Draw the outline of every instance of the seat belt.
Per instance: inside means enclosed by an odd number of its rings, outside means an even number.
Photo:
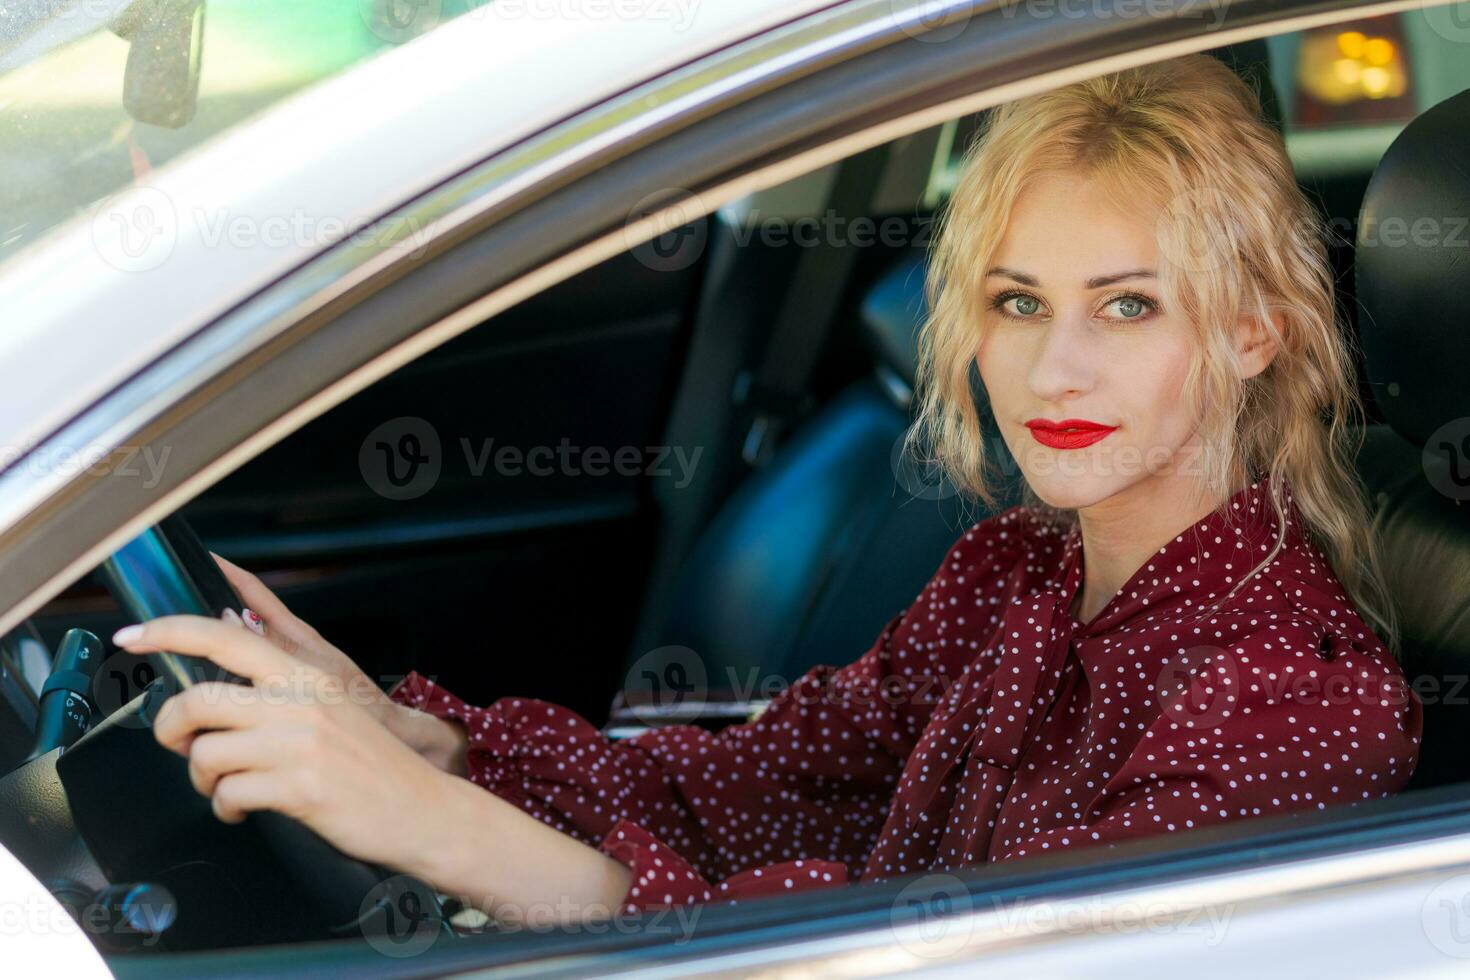
[[[748,369],[738,374],[732,396],[735,404],[744,407],[748,425],[741,447],[741,457],[751,469],[764,467],[783,431],[811,406],[810,380],[837,316],[837,309],[862,249],[843,236],[806,248],[800,256],[770,334],[759,368],[754,373]],[[836,235],[848,236],[851,222],[858,217],[871,217],[872,206],[894,153],[891,145],[885,143],[840,161],[827,198],[822,220],[832,220]]]
[[[740,481],[731,471],[743,465],[729,447],[744,432],[742,457],[764,466],[782,431],[808,408],[806,387],[836,316],[835,308],[848,284],[860,249],[849,241],[835,246],[823,244],[802,250],[761,355],[759,370],[735,371],[730,411],[726,415],[720,394],[703,388],[699,403],[726,417],[711,424],[710,437],[696,440],[716,444],[721,461],[704,465],[690,487],[659,501],[664,508],[664,526],[649,578],[651,583],[629,652],[629,661],[663,642],[662,633],[677,586],[680,566],[729,485]],[[827,208],[845,216],[868,214],[891,165],[892,144],[875,147],[839,162],[827,198]],[[721,238],[712,253],[717,281],[722,267],[735,261],[736,240]],[[701,301],[717,302],[717,297],[705,296]],[[701,310],[700,319],[714,314]]]

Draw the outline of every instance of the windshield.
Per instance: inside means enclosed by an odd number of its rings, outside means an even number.
[[[5,163],[0,188],[0,264],[41,237],[50,229],[148,174],[151,170],[300,89],[378,53],[408,41],[489,0],[19,0],[0,0],[0,157]]]

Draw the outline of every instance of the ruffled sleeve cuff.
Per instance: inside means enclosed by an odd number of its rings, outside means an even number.
[[[467,722],[477,710],[446,689],[439,686],[415,671],[411,671],[387,692],[389,699],[438,717]]]
[[[386,693],[391,700],[439,718],[458,722],[464,726],[467,738],[466,759],[468,780],[492,790],[503,797],[517,802],[522,795],[518,771],[513,758],[516,739],[512,725],[503,712],[488,708],[471,706],[452,692],[412,670]]]
[[[621,914],[637,914],[648,910],[720,900],[730,902],[771,895],[789,894],[848,884],[847,866],[839,862],[800,859],[740,872],[714,884],[706,880],[679,854],[637,824],[623,819],[613,826],[601,843],[600,850],[627,866],[632,874],[629,890],[619,908]]]

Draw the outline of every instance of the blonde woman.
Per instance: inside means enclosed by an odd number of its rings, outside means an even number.
[[[1390,795],[1405,786],[1417,763],[1422,711],[1391,652],[1394,624],[1368,541],[1366,505],[1348,467],[1347,431],[1359,412],[1322,243],[1277,133],[1263,122],[1256,95],[1223,64],[1201,54],[1083,82],[1001,107],[966,160],[934,248],[921,371],[923,432],[954,480],[985,500],[987,452],[970,379],[977,370],[994,421],[1026,480],[1029,501],[967,529],[921,593],[851,665],[813,668],[753,721],[715,734],[679,725],[613,744],[577,714],[537,699],[507,698],[477,709],[415,674],[385,697],[355,666],[247,573],[223,562],[255,629],[194,617],[163,618],[119,632],[119,646],[204,656],[258,685],[231,691],[204,684],[168,701],[155,723],[158,740],[188,758],[194,783],[228,822],[260,808],[286,812],[354,856],[415,874],[504,918],[578,919],[984,864]],[[287,701],[254,695],[286,674],[307,694]]]

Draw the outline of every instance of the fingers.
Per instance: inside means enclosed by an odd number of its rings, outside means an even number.
[[[266,625],[264,619],[252,610],[247,607],[243,609],[242,621],[246,627],[250,629],[258,635],[262,636],[266,636]]]
[[[269,705],[264,703],[256,689],[242,685],[216,682],[198,684],[168,699],[158,711],[153,724],[155,738],[165,747],[180,754],[190,754],[198,737],[208,732],[250,729],[260,724]]]
[[[260,580],[257,576],[211,551],[210,553],[225,576],[243,600],[248,604],[265,606],[267,597],[276,603],[280,602]]]
[[[215,782],[212,797],[212,807],[217,817],[226,823],[239,823],[250,811],[273,810],[310,825],[312,816],[320,811],[324,802],[324,792],[320,784],[306,777],[301,770],[290,771],[278,768],[266,769],[248,769],[223,775]]]
[[[199,735],[194,741],[189,751],[188,773],[195,788],[201,795],[212,796],[219,780],[229,774],[247,771],[269,769],[280,755],[273,739],[260,730],[212,732]]]
[[[279,598],[254,574],[211,552],[218,565],[245,605],[262,616],[266,622],[279,628],[297,619]]]
[[[121,629],[114,634],[113,643],[133,653],[168,652],[204,658],[233,673],[257,683],[303,669],[303,665],[266,639],[223,620],[187,615],[162,617]]]
[[[228,823],[240,823],[249,812],[279,808],[281,803],[280,780],[276,773],[255,770],[225,774],[214,785],[211,800],[213,812],[222,821]]]

